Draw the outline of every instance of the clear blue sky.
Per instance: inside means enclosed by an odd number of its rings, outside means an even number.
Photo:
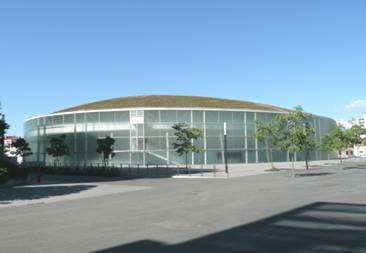
[[[40,0],[2,0],[0,6],[0,102],[12,127],[8,134],[22,134],[22,123],[28,117],[48,113],[65,107],[107,98],[145,94],[173,94],[210,96],[255,101],[287,107],[302,105],[306,111],[339,119],[346,119],[366,112],[366,1],[308,0],[299,1],[223,0],[107,0],[64,0],[60,1]]]

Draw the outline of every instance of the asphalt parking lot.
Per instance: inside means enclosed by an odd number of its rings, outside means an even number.
[[[283,172],[226,179],[178,179],[166,178],[123,180],[115,180],[96,178],[58,176],[46,177],[46,185],[22,188],[0,189],[0,252],[297,252],[366,252],[366,166],[359,164],[349,164],[346,170],[342,170],[337,166],[316,167],[310,171],[298,171],[295,178],[288,177],[288,173]],[[47,193],[40,187],[47,187]],[[99,194],[91,194],[90,190]],[[58,197],[57,201],[50,200]]]

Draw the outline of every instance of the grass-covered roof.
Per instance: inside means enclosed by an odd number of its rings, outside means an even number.
[[[59,112],[66,112],[86,110],[113,109],[122,108],[145,107],[201,107],[214,108],[237,109],[262,110],[267,111],[282,112],[289,111],[286,109],[269,105],[258,103],[236,100],[215,98],[209,97],[187,96],[163,95],[148,95],[146,96],[134,96],[117,98],[99,101],[76,106],[58,111]]]

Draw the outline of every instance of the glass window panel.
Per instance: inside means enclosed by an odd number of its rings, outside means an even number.
[[[116,164],[128,164],[130,163],[129,159],[130,157],[129,152],[122,152],[120,153],[115,153],[115,157],[114,155],[113,160]]]
[[[247,137],[247,148],[250,149],[255,149],[255,139],[251,137]]]
[[[130,142],[129,138],[114,138],[115,140],[114,146],[114,150],[118,151],[129,150],[130,146]]]
[[[114,112],[100,112],[100,122],[113,122],[114,120]]]
[[[145,121],[146,123],[153,122],[160,122],[159,111],[147,110],[145,112]]]
[[[255,125],[253,124],[248,124],[246,125],[247,131],[247,136],[250,137],[254,137],[255,133]]]
[[[220,150],[210,150],[206,151],[207,153],[207,163],[210,164],[221,164],[222,162],[222,153],[224,153]]]
[[[299,152],[297,153],[296,154],[296,160],[299,161],[305,161],[305,153],[303,152]]]
[[[137,127],[137,136],[139,137],[143,137],[144,135],[144,124],[138,124]]]
[[[87,115],[87,122],[90,123],[94,123],[99,122],[99,113],[97,112],[92,112],[94,113],[89,113],[85,114]]]
[[[166,149],[166,138],[162,137],[148,137],[150,138],[145,138],[145,148],[148,150],[162,150]]]
[[[39,118],[39,119],[38,123],[40,127],[41,126],[45,124],[45,118]]]
[[[165,111],[161,111],[160,113],[161,117],[161,122],[177,122],[177,111],[173,110],[169,110]]]
[[[256,117],[258,118],[255,118],[259,121],[263,122],[267,122],[267,118],[266,115],[268,114],[264,113],[257,113]]]
[[[258,141],[258,149],[267,149],[267,146],[266,141]]]
[[[74,114],[67,114],[65,115],[64,116],[64,123],[67,124],[73,124],[74,122]]]
[[[129,112],[127,111],[116,111],[114,116],[115,118],[115,122],[128,122],[130,121]]]
[[[204,152],[199,152],[201,153],[194,153],[194,164],[204,164]]]
[[[52,117],[46,117],[45,120],[45,124],[48,125],[52,125],[53,124],[52,119]]]
[[[252,150],[249,150],[247,151],[248,155],[248,163],[255,163],[256,161],[256,151]]]
[[[207,111],[205,112],[206,116],[206,122],[211,123],[217,123],[219,118],[218,113],[217,111]]]
[[[85,151],[85,133],[76,133],[76,150],[81,153],[84,153]]]
[[[165,164],[167,163],[166,159],[162,159],[167,157],[165,153],[163,156],[160,156],[160,154],[157,154],[145,153],[145,160],[146,164],[153,165],[160,165]]]
[[[212,136],[216,137],[220,135],[223,135],[223,125],[221,124],[206,124],[206,135],[208,136]]]
[[[53,119],[53,124],[57,125],[62,124],[63,124],[63,116],[54,116]]]
[[[172,163],[185,164],[185,155],[179,156],[176,152],[172,151],[174,152],[170,152],[169,155],[170,160]],[[191,164],[192,162],[192,156],[189,152],[187,156],[188,164]]]
[[[76,114],[75,115],[77,124],[78,123],[84,123],[84,113],[78,113]]]
[[[255,124],[255,121],[254,112],[246,112],[246,123],[249,124]]]
[[[207,149],[221,149],[222,147],[222,139],[221,141],[220,137],[207,137],[206,140],[206,145]]]
[[[230,164],[237,163],[244,163],[245,159],[244,158],[245,155],[243,150],[228,150],[227,153],[227,159],[228,163],[232,163]]]
[[[230,136],[237,136],[244,137],[245,135],[245,125],[233,124],[228,124],[227,127],[227,135]]]
[[[266,163],[269,162],[269,152],[268,154],[267,150],[258,150],[258,162],[262,163]]]
[[[173,123],[167,123],[165,124],[159,124],[159,128],[161,129],[161,136],[165,136],[167,132],[169,135],[170,136],[174,136],[174,135],[176,131],[172,127]]]
[[[159,125],[155,124],[145,124],[145,136],[160,136],[162,135]]]
[[[193,122],[196,123],[202,123],[203,121],[203,111],[193,111]]]
[[[271,113],[267,113],[267,121],[269,122],[273,121],[276,115],[277,114]]]
[[[128,130],[120,130],[118,131],[113,131],[112,134],[113,132],[113,137],[129,137],[130,135],[130,131]]]
[[[141,152],[131,152],[131,163],[134,164],[143,164],[143,153]]]
[[[194,144],[195,145],[201,148],[205,147],[204,146],[204,139],[201,137],[199,138],[193,142]]]
[[[243,136],[242,138],[238,137],[227,137],[227,145],[228,149],[244,149],[245,147],[245,139]]]
[[[97,146],[97,140],[99,136],[98,132],[88,132],[87,135],[87,151],[88,153],[92,152],[96,152]]]
[[[186,123],[190,123],[191,121],[191,111],[177,111],[177,122]]]
[[[276,162],[286,162],[287,160],[287,152],[285,151],[278,150],[274,150],[272,151],[273,157],[273,161]]]
[[[233,122],[238,123],[243,123],[244,125],[244,112],[233,112]]]
[[[226,111],[220,111],[219,114],[219,118],[220,122],[225,122],[229,123],[232,122],[232,112]]]

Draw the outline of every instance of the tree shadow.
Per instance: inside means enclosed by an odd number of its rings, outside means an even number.
[[[296,173],[296,175],[294,176],[299,177],[304,177],[319,176],[325,176],[334,174],[335,173],[325,172],[319,172],[315,173],[311,172],[306,172],[308,173]]]
[[[332,253],[339,252],[345,253],[348,252],[366,252],[366,205],[338,203],[317,202],[261,220],[188,241],[179,244],[169,245],[160,242],[149,240],[143,240],[98,251],[96,252],[103,253],[126,252],[128,253],[147,252],[215,252],[271,253],[298,252]]]
[[[33,186],[5,188],[0,192],[0,204],[9,204],[10,201],[21,200],[30,200],[46,198],[50,197],[67,195],[77,193],[96,187],[96,185],[55,185],[49,186]]]

